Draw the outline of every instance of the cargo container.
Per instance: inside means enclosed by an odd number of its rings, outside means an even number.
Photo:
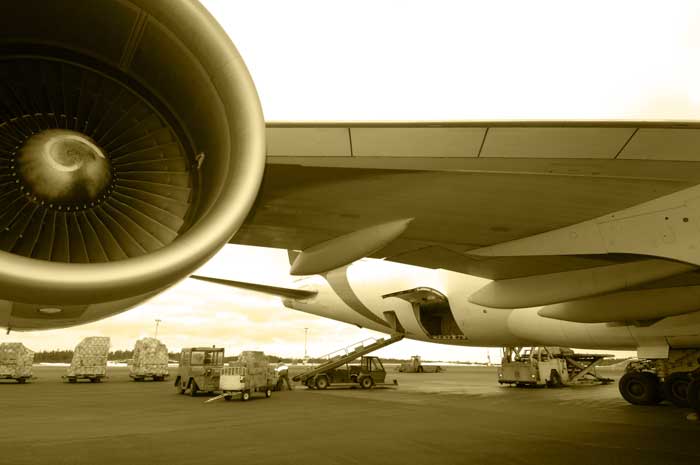
[[[86,337],[76,346],[71,363],[64,378],[71,383],[75,383],[79,380],[86,379],[94,383],[100,383],[106,376],[106,370],[107,360],[110,344],[110,337]]]
[[[20,343],[2,343],[0,346],[0,379],[14,380],[18,383],[22,384],[32,378],[32,368],[34,356],[34,352],[30,350]]]
[[[168,351],[166,345],[154,338],[147,337],[137,341],[134,347],[133,356],[129,363],[129,376],[135,381],[142,381],[150,377],[154,381],[163,381],[169,376],[168,367]]]

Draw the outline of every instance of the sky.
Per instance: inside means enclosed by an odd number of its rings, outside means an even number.
[[[700,120],[700,1],[534,1],[358,0],[351,2],[305,0],[285,1],[207,0],[203,2],[229,34],[247,64],[258,89],[266,120],[322,121],[327,120],[572,120]],[[308,328],[308,355],[318,356],[373,335],[371,331],[286,309],[274,298],[186,279],[149,302],[108,320],[68,329],[0,336],[0,342],[21,341],[34,350],[74,347],[83,336],[110,335],[113,349],[130,349],[137,338],[154,335],[156,318],[161,320],[158,336],[172,349],[196,345],[223,345],[229,354],[258,349],[275,355],[304,356],[304,328]],[[227,246],[201,273],[270,284],[291,285],[285,251]],[[460,348],[404,340],[379,352],[382,357],[406,357],[418,353],[426,359],[486,361],[486,348]],[[490,349],[491,359],[498,359],[498,349]]]

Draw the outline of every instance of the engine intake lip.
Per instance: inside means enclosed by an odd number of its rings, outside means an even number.
[[[99,263],[70,263],[42,260],[0,250],[0,281],[3,285],[2,299],[55,306],[87,304],[122,300],[129,296],[146,295],[170,286],[186,276],[206,261],[228,241],[242,224],[256,197],[264,167],[264,121],[255,89],[245,65],[227,35],[204,8],[196,2],[168,0],[118,0],[108,4],[121,6],[128,4],[140,11],[139,17],[161,28],[184,45],[209,78],[205,84],[214,88],[219,101],[217,109],[225,118],[212,117],[211,124],[222,128],[219,133],[224,141],[219,154],[206,153],[203,169],[188,167],[196,178],[209,181],[205,201],[191,206],[185,222],[187,226],[170,243],[141,255]],[[140,82],[152,91],[152,82]],[[0,31],[0,43],[7,40]],[[86,51],[73,49],[75,53]]]

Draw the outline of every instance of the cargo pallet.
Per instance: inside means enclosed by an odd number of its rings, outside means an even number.
[[[92,383],[99,383],[108,376],[100,374],[98,375],[86,374],[82,374],[78,375],[65,375],[61,377],[69,383],[76,383],[80,380],[88,380]]]
[[[16,377],[11,375],[0,375],[0,380],[15,380],[18,384],[23,384],[27,382],[27,380],[33,379],[31,375],[27,376],[20,376]]]

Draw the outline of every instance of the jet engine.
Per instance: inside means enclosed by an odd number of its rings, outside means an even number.
[[[183,279],[217,252],[241,226],[257,194],[264,167],[264,121],[255,88],[244,64],[227,35],[201,4],[188,0],[73,0],[66,2],[25,0],[0,2],[0,254],[0,325],[16,330],[66,326],[93,320],[127,309]]]

